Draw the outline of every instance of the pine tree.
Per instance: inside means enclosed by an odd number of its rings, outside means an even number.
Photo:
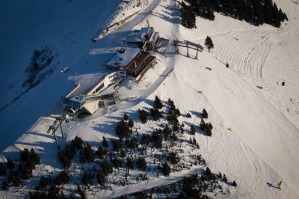
[[[181,14],[181,24],[185,27],[189,29],[196,28],[196,20],[194,12],[191,6],[186,5],[183,1],[182,3]]]
[[[147,122],[148,118],[148,112],[143,109],[141,111],[139,108],[139,117],[142,123],[145,124]]]
[[[212,175],[212,173],[210,169],[209,168],[208,166],[206,169],[206,176],[210,179]]]
[[[117,123],[116,129],[116,133],[119,137],[121,139],[130,137],[132,133],[132,129],[130,129],[127,123],[123,120],[121,120],[121,121]]]
[[[203,118],[208,118],[208,114],[206,110],[206,109],[203,108],[202,115]]]
[[[214,48],[214,45],[212,39],[208,36],[207,36],[205,41],[205,45],[208,49],[208,52],[210,52],[210,49]]]
[[[108,147],[108,142],[104,136],[103,137],[102,143],[103,147]]]
[[[161,101],[158,96],[155,96],[154,104],[154,108],[158,109],[162,109],[163,107],[163,105]]]
[[[9,183],[8,185],[7,181],[4,180],[2,183],[2,188],[5,192],[6,191],[9,189]]]
[[[146,158],[140,157],[139,157],[136,162],[137,169],[138,168],[144,170],[147,168],[147,163],[145,159]]]
[[[97,181],[100,185],[104,185],[106,181],[104,173],[100,170],[98,170],[97,173]]]
[[[190,133],[191,135],[195,135],[195,133],[196,131],[194,126],[192,125],[191,124]]]
[[[237,185],[235,181],[233,181],[232,185],[236,187],[237,187]]]
[[[124,118],[123,118],[126,122],[129,118],[129,116],[127,114],[124,114]]]
[[[104,147],[100,146],[99,145],[97,152],[96,152],[99,158],[102,159],[105,157],[103,156],[107,154],[107,151]]]
[[[85,171],[83,173],[82,180],[83,184],[87,185],[91,185],[92,183],[92,177],[90,173]]]
[[[225,174],[223,174],[223,181],[227,183],[227,178]]]
[[[222,175],[220,171],[219,174],[220,175],[218,175],[220,179],[222,179]]]
[[[6,164],[8,169],[13,169],[14,167],[14,163],[11,159],[7,158],[7,163]]]
[[[94,161],[94,153],[92,149],[90,144],[86,144],[86,145],[80,152],[80,162],[85,163],[85,162],[89,163]]]
[[[6,172],[6,168],[4,166],[2,162],[0,162],[0,175],[4,175],[8,172]]]
[[[134,126],[134,122],[130,117],[128,120],[128,126],[129,128],[133,128]]]
[[[170,172],[170,168],[168,164],[166,163],[167,162],[163,163],[161,171],[162,171],[162,172],[165,176],[169,176]]]

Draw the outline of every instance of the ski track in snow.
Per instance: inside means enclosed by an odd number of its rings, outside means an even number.
[[[242,74],[248,74],[254,77],[263,78],[263,67],[266,62],[268,57],[271,50],[271,40],[272,35],[270,31],[251,29],[247,30],[239,30],[222,33],[211,35],[217,47],[213,53],[218,59],[224,63],[228,63],[231,67],[238,71]]]

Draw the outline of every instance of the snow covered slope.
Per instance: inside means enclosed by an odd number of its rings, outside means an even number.
[[[96,65],[92,65],[92,59],[90,62],[91,67],[87,68],[76,68],[75,65],[80,61],[86,64],[87,60],[82,61],[82,57],[86,55],[93,45],[90,39],[103,25],[111,14],[115,11],[120,1],[92,1],[84,2],[76,0],[54,1],[36,1],[27,0],[23,1],[0,1],[0,22],[1,26],[0,37],[1,44],[0,51],[0,63],[1,67],[0,78],[0,90],[1,94],[0,105],[1,110],[4,107],[0,112],[0,128],[3,133],[0,143],[0,149],[2,150],[28,130],[28,129],[40,116],[55,112],[55,107],[61,99],[73,86],[73,81],[68,83],[66,75],[61,75],[60,71],[69,65],[70,71],[67,73],[73,76],[81,71],[87,71],[92,67],[99,67]],[[29,64],[34,50],[41,50],[46,46],[50,47],[57,55],[55,59],[56,69],[52,75],[36,87],[22,95],[25,89],[21,87],[26,78],[25,69]],[[20,96],[21,98],[11,103],[15,98]]]
[[[148,106],[148,102],[153,100],[157,94],[165,102],[169,97],[173,100],[182,113],[199,112],[205,107],[209,113],[209,120],[214,126],[212,137],[207,137],[199,133],[196,135],[203,156],[212,170],[226,173],[239,184],[225,198],[299,198],[299,159],[298,102],[299,96],[298,83],[298,48],[299,40],[298,13],[299,5],[291,1],[276,0],[278,6],[287,14],[289,21],[278,29],[265,25],[257,27],[217,14],[214,22],[197,18],[197,30],[188,30],[179,25],[179,12],[174,0],[154,1],[141,13],[121,27],[94,44],[83,42],[86,47],[79,52],[72,50],[73,54],[67,54],[69,62],[63,63],[71,66],[71,72],[64,75],[57,73],[30,92],[0,113],[1,119],[1,130],[10,134],[14,133],[12,137],[5,135],[1,144],[4,148],[22,134],[41,116],[61,109],[54,104],[73,86],[67,79],[74,79],[75,73],[84,74],[97,72],[102,73],[106,72],[102,66],[114,55],[108,52],[121,44],[121,39],[133,28],[137,29],[147,25],[147,20],[160,34],[162,38],[188,40],[203,45],[206,36],[211,36],[215,48],[209,53],[205,51],[199,53],[199,60],[193,59],[195,51],[190,50],[191,58],[186,57],[186,49],[180,48],[180,54],[175,53],[174,47],[169,45],[163,56],[158,56],[159,64],[148,72],[138,85],[133,85],[137,99],[111,107],[106,110],[100,110],[89,118],[65,125],[67,140],[71,140],[77,135],[90,142],[101,141],[103,135],[108,138],[115,138],[115,124],[126,112],[131,113]],[[58,166],[46,160],[56,157],[55,150],[47,145],[54,142],[42,133],[44,126],[38,128],[35,124],[27,134],[23,135],[13,147],[9,147],[4,153],[8,154],[29,145],[40,149],[44,165]],[[157,184],[167,184],[166,180],[155,179],[145,184],[139,184],[122,188],[115,187],[113,191],[99,191],[92,197],[114,197],[151,187]],[[190,119],[182,118],[181,123],[199,125],[200,120],[197,116]],[[283,187],[281,191],[268,185],[276,183],[283,180]],[[169,180],[179,179],[184,173],[170,174]],[[84,54],[86,50],[90,52],[104,52],[100,54]],[[229,63],[230,68],[225,67],[225,62]],[[284,79],[286,86],[280,86]],[[97,26],[91,26],[95,32]],[[49,119],[41,119],[38,121],[48,121]],[[153,9],[153,15],[148,14]],[[231,132],[226,128],[232,128]],[[198,93],[202,90],[203,94]]]

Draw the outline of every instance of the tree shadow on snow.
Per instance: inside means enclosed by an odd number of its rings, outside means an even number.
[[[271,184],[273,183],[267,182],[267,184],[269,187],[279,189],[278,186]]]
[[[196,111],[190,111],[191,114],[197,117],[202,119],[203,117],[201,113]]]

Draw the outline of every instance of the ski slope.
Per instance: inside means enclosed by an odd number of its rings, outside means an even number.
[[[206,51],[199,52],[199,60],[193,59],[196,52],[190,49],[190,57],[186,57],[186,49],[180,47],[178,55],[170,44],[163,54],[158,56],[158,65],[148,71],[139,84],[133,84],[132,94],[137,98],[103,110],[99,110],[92,117],[63,125],[68,141],[77,135],[94,144],[104,136],[108,138],[116,138],[114,126],[124,113],[131,113],[145,107],[150,107],[149,101],[153,101],[156,95],[165,102],[170,97],[183,114],[189,112],[195,114],[205,108],[209,114],[209,121],[214,125],[212,137],[207,137],[199,133],[195,134],[203,155],[212,171],[226,173],[229,178],[237,182],[238,188],[228,188],[229,194],[222,197],[229,198],[299,198],[299,154],[299,115],[298,64],[299,27],[297,26],[299,5],[290,0],[286,2],[279,0],[274,1],[287,15],[289,19],[281,28],[277,29],[267,25],[257,27],[217,14],[214,22],[197,17],[197,29],[187,30],[179,24],[179,13],[175,0],[164,0],[162,1],[153,1],[141,12],[125,24],[94,44],[83,41],[85,48],[72,52],[78,56],[72,61],[71,71],[63,76],[57,73],[10,106],[4,111],[0,112],[1,118],[5,118],[0,124],[2,132],[9,132],[2,139],[1,146],[4,150],[3,155],[12,155],[19,150],[29,146],[39,149],[42,155],[42,163],[40,171],[36,175],[46,173],[44,169],[51,170],[60,169],[59,163],[54,161],[56,156],[55,145],[53,137],[44,133],[50,118],[37,118],[60,111],[59,98],[71,89],[75,76],[101,72],[106,73],[105,64],[114,55],[108,51],[92,54],[98,49],[113,49],[119,46],[129,31],[147,26],[147,20],[163,38],[193,41],[203,45],[206,36],[210,36],[215,44],[210,54]],[[90,194],[90,198],[104,198],[115,197],[178,180],[188,173],[172,173],[169,178],[155,179],[135,185],[121,188],[115,186],[113,191],[97,191],[96,195]],[[180,122],[199,125],[200,120],[197,116],[190,119],[181,118]],[[283,183],[281,191],[268,185],[278,183],[281,179]],[[106,18],[112,13],[117,4],[109,7]],[[95,32],[100,25],[89,24]],[[62,54],[61,57],[68,56],[72,58],[72,54]],[[286,81],[286,86],[281,86],[282,81]],[[225,63],[229,63],[230,67],[226,68]],[[19,125],[13,125],[17,119]],[[32,114],[30,110],[38,110]],[[189,173],[196,171],[195,167]],[[123,88],[123,92],[129,91]],[[226,129],[232,128],[231,132]],[[198,93],[202,90],[203,94]]]

